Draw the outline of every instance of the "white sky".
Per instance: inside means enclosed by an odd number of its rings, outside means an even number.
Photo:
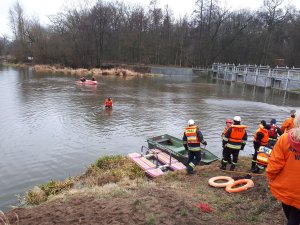
[[[86,0],[74,0],[76,1],[68,0],[19,0],[20,3],[24,10],[26,16],[30,17],[34,16],[39,18],[42,24],[47,24],[49,21],[47,16],[52,15],[61,10],[67,5],[74,4],[74,2],[78,2],[82,4],[86,4]],[[168,5],[173,11],[175,16],[182,16],[186,14],[191,14],[193,10],[196,0],[157,0],[161,7]],[[6,34],[11,35],[9,24],[9,10],[14,4],[18,0],[0,0],[0,36]],[[219,0],[223,6],[226,5],[226,7],[233,9],[245,8],[256,9],[263,5],[263,0]],[[142,5],[143,6],[148,6],[151,0],[122,0],[125,2]],[[300,10],[300,0],[284,0],[288,3],[295,5]],[[90,1],[97,1],[95,0],[87,0]]]

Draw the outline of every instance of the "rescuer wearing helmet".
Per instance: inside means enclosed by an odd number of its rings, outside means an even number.
[[[223,139],[224,138],[227,131],[231,126],[233,122],[231,119],[226,119],[226,125],[221,135],[222,141]],[[224,159],[224,149],[225,151],[224,145],[223,147],[222,156],[223,158],[221,159]],[[231,163],[231,159],[232,158],[228,158],[230,159],[228,162],[230,165]]]
[[[269,139],[268,130],[266,129],[267,125],[265,120],[262,120],[259,125],[259,127],[254,135],[253,145],[254,149],[254,153],[253,155],[251,167],[251,171],[257,173],[259,172],[259,168],[256,165],[257,156],[260,146],[268,146]]]
[[[188,122],[188,127],[185,128],[185,131],[183,137],[183,143],[185,148],[188,153],[187,170],[188,174],[193,174],[193,169],[194,171],[195,166],[199,164],[201,159],[201,150],[200,143],[204,144],[202,145],[207,145],[207,143],[204,139],[202,134],[198,127],[197,125],[196,127],[194,120],[190,119]]]
[[[247,137],[246,126],[240,124],[241,122],[241,117],[236,115],[233,119],[233,124],[227,131],[223,139],[224,157],[221,162],[221,168],[222,170],[226,170],[227,163],[231,160],[231,154],[232,156],[232,163],[230,169],[232,171],[234,170],[237,164],[238,160],[239,151],[244,149],[245,144],[246,146]]]

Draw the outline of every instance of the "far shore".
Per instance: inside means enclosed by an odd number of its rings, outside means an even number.
[[[3,65],[19,67],[22,68],[31,67],[33,71],[41,73],[63,74],[68,75],[96,77],[104,76],[108,76],[131,77],[141,77],[147,75],[149,75],[149,70],[147,67],[143,66],[132,66],[122,65],[113,67],[103,68],[90,68],[92,69],[78,68],[74,69],[72,68],[59,65],[36,64],[35,65],[29,64],[19,64],[3,63]]]

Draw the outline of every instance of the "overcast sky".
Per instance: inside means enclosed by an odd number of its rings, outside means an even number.
[[[47,16],[52,15],[61,10],[67,5],[68,6],[77,2],[85,4],[85,0],[74,0],[76,1],[68,0],[19,0],[19,1],[23,8],[26,16],[30,17],[34,16],[39,18],[42,24],[47,24],[49,21]],[[168,5],[173,11],[175,16],[182,16],[186,14],[191,14],[193,10],[194,4],[196,0],[158,0],[159,5],[162,7]],[[17,0],[0,0],[0,35],[7,34],[11,34],[9,26],[9,10],[14,4]],[[219,0],[223,6],[226,5],[226,7],[233,9],[245,8],[256,9],[262,6],[264,0]],[[147,6],[151,0],[123,0],[125,3],[138,4],[143,6]],[[294,4],[300,10],[300,0],[286,0],[287,3]],[[97,0],[90,0],[89,1],[94,2]]]

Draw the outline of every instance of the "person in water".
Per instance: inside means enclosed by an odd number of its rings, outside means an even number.
[[[85,76],[81,77],[80,80],[81,82],[85,82],[86,80]]]
[[[187,169],[187,173],[189,174],[193,174],[193,173],[195,166],[199,164],[201,160],[201,150],[200,143],[201,143],[206,146],[208,144],[207,143],[204,139],[202,134],[198,127],[197,125],[196,127],[194,120],[190,119],[188,122],[188,127],[185,128],[185,131],[182,139],[185,149],[188,153]]]
[[[278,199],[282,203],[282,207],[286,217],[288,221],[287,225],[299,225],[300,223],[300,172],[299,174],[300,168],[300,113],[294,118],[294,127],[288,132],[281,135],[274,147],[272,151],[266,171],[266,174],[269,185],[270,190],[273,196]]]
[[[113,102],[111,98],[112,97],[108,97],[105,101],[105,108],[112,108],[113,106]]]

